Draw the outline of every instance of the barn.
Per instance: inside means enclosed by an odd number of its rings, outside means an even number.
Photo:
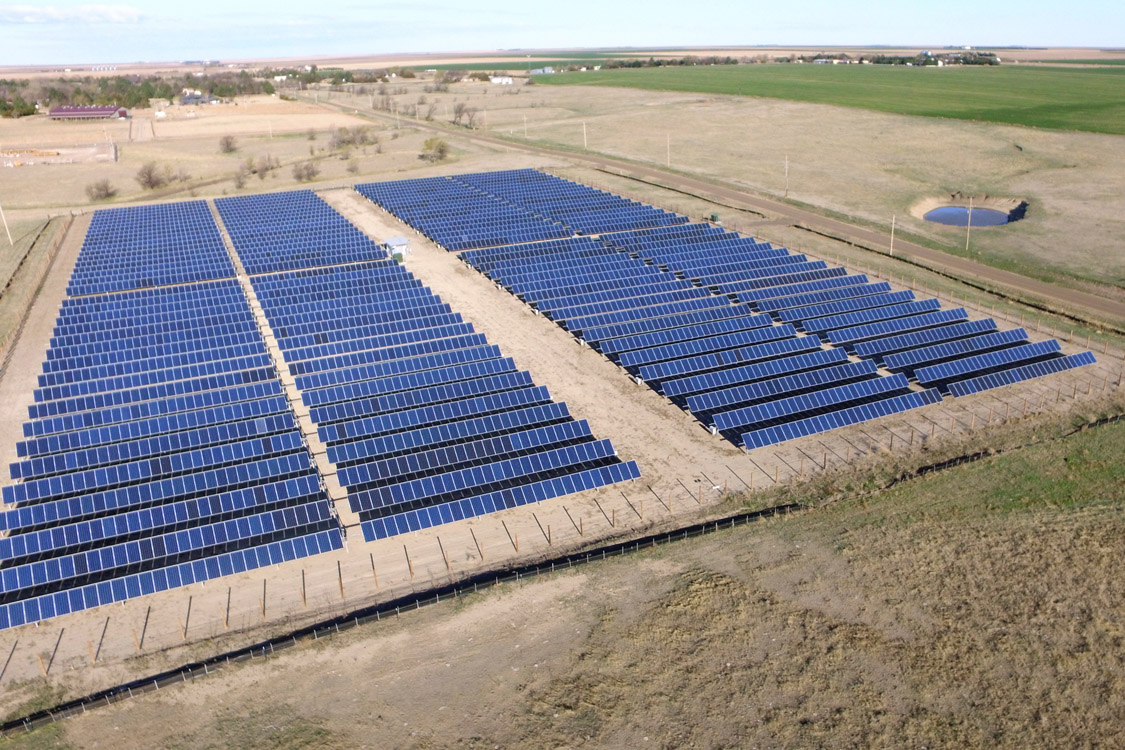
[[[61,106],[52,108],[49,112],[49,118],[53,120],[83,120],[106,119],[124,119],[129,116],[126,107],[112,105],[104,105],[100,106]]]

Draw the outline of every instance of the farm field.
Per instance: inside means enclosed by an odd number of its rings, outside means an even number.
[[[1125,427],[1120,423],[1008,452],[880,491],[843,479],[789,493],[789,499],[826,504],[821,509],[670,545],[443,604],[298,648],[274,658],[79,716],[5,745],[14,748],[101,748],[109,736],[120,750],[144,747],[342,748],[381,745],[416,748],[483,747],[978,746],[1002,747],[1118,745],[1125,725],[1122,651],[1116,647],[1125,589],[1113,572],[1125,562],[1121,546],[1125,467],[1119,450]]]
[[[594,71],[538,76],[535,82],[551,85],[619,86],[646,89],[767,97],[855,107],[899,114],[984,121],[1045,128],[1125,134],[1125,71],[1002,66],[998,67],[926,68],[865,65],[794,65],[718,66],[703,68],[662,68]]]

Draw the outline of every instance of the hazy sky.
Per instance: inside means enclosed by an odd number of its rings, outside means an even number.
[[[527,48],[687,45],[831,45],[896,44],[940,47],[946,45],[1125,46],[1125,4],[1119,0],[992,0],[944,0],[931,2],[875,0],[847,3],[831,0],[783,2],[660,0],[533,0],[520,2],[427,0],[364,3],[194,0],[187,2],[144,0],[111,5],[45,0],[45,4],[5,4],[0,0],[0,64],[86,63],[215,59]]]

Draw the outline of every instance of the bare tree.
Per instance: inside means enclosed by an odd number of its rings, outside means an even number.
[[[459,125],[464,117],[467,106],[464,102],[456,102],[453,108],[453,118],[452,120],[453,124]]]
[[[316,178],[320,172],[319,166],[312,161],[295,164],[293,168],[293,176],[300,182],[310,181]]]
[[[239,167],[236,171],[233,179],[236,188],[241,189],[245,187],[250,171],[246,164],[239,164]]]
[[[162,187],[167,184],[168,180],[164,170],[163,170],[154,162],[146,162],[137,173],[135,179],[143,189],[152,190]]]
[[[91,201],[99,201],[106,200],[116,195],[117,191],[108,179],[102,179],[86,186],[85,190],[88,196]]]
[[[221,152],[226,154],[233,153],[238,149],[237,142],[234,136],[230,135],[226,135],[221,138],[219,143]]]
[[[437,104],[436,102],[431,102],[427,107],[425,115],[425,121],[432,121],[436,112]]]
[[[465,117],[466,125],[469,129],[473,129],[476,118],[479,112],[476,108],[466,107],[464,114]]]

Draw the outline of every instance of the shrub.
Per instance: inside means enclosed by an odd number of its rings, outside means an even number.
[[[109,199],[116,195],[116,188],[112,185],[108,179],[102,179],[86,186],[85,190],[88,196],[91,201],[101,201]]]

